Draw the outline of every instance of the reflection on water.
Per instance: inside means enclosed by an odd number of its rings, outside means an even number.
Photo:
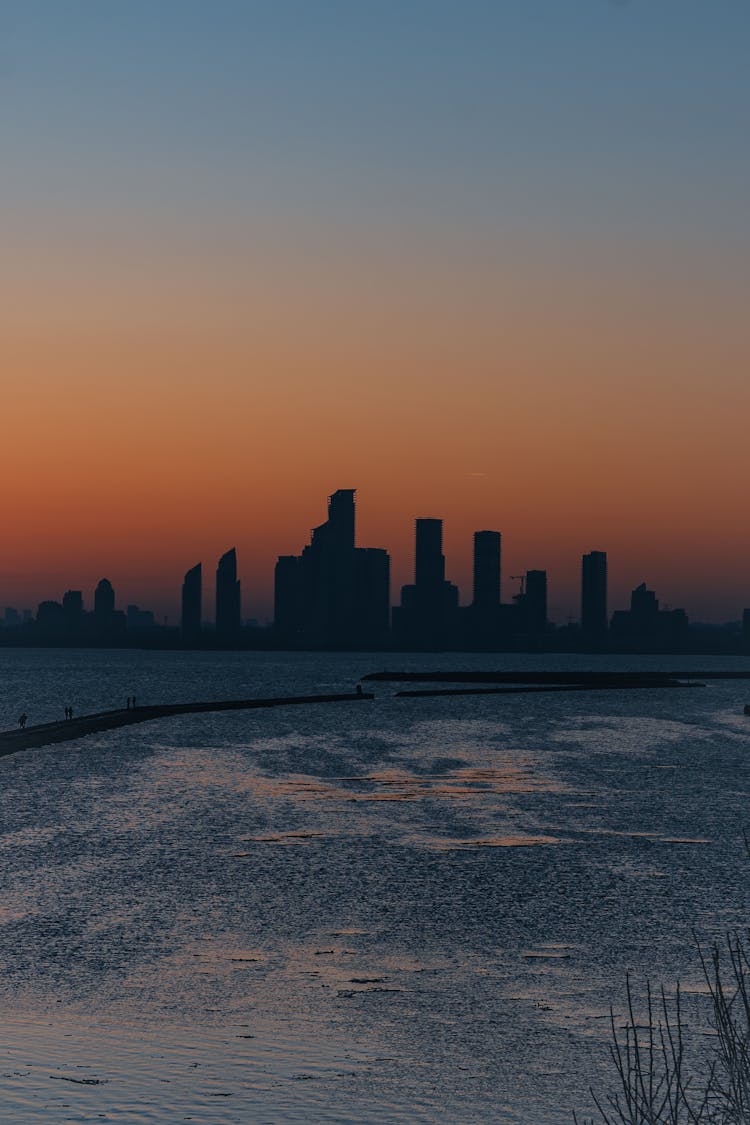
[[[606,1055],[608,1005],[620,1003],[625,974],[688,984],[686,1004],[703,1002],[690,930],[709,936],[747,921],[749,878],[742,843],[750,781],[750,744],[742,683],[726,682],[696,692],[397,699],[384,687],[374,705],[179,717],[1,760],[0,1008],[0,1095],[9,1120],[246,1121],[441,1121],[560,1125],[586,1106],[586,1089]],[[19,653],[0,653],[11,700],[33,683],[35,720],[77,683],[76,710],[108,705],[115,689],[160,699],[339,690],[384,663],[382,658],[244,654]],[[461,656],[456,663],[501,667],[510,658]],[[435,668],[440,658],[413,658]]]
[[[452,839],[434,840],[429,843],[434,849],[443,851],[460,849],[484,847],[527,847],[557,844],[561,842],[558,838],[550,836],[516,835],[501,836],[471,839]]]

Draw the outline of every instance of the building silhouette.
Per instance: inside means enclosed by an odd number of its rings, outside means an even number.
[[[115,609],[115,592],[111,583],[108,579],[102,578],[97,585],[94,594],[94,605],[92,625],[93,635],[100,641],[106,643],[117,643],[124,633],[126,628],[126,619],[124,613]]]
[[[607,552],[594,550],[581,555],[580,624],[554,625],[548,618],[548,571],[528,569],[520,579],[520,591],[507,603],[502,602],[502,535],[497,530],[477,530],[473,537],[473,582],[471,603],[460,607],[458,588],[446,578],[442,519],[422,517],[415,520],[414,581],[402,586],[399,606],[390,607],[390,557],[385,549],[356,546],[356,489],[338,489],[328,497],[326,520],[311,530],[309,541],[300,554],[279,556],[274,572],[274,621],[272,629],[242,620],[236,549],[232,548],[220,558],[216,571],[216,631],[202,628],[202,565],[198,563],[185,573],[182,584],[180,628],[169,627],[166,616],[157,623],[152,612],[129,604],[126,613],[117,611],[114,586],[105,577],[96,585],[91,612],[86,611],[82,590],[68,589],[60,601],[42,600],[35,615],[8,607],[0,619],[0,645],[124,645],[174,649],[182,645],[263,649],[308,648],[431,650],[559,652],[750,652],[750,607],[741,618],[721,625],[691,624],[684,610],[664,607],[644,581],[632,590],[629,608],[615,611],[608,623]]]
[[[354,620],[356,594],[355,583],[355,490],[339,489],[328,498],[328,518],[324,523],[313,529],[310,544],[302,551],[303,588],[305,599],[305,630],[315,644],[346,644],[355,631]]]
[[[473,589],[471,605],[459,611],[461,623],[461,647],[485,649],[497,647],[503,627],[503,615],[501,609],[501,535],[499,531],[482,530],[474,533],[473,546]]]
[[[36,625],[38,633],[51,637],[62,637],[65,632],[65,618],[63,607],[59,601],[47,599],[38,604],[36,616]]]
[[[125,617],[128,633],[141,632],[145,630],[153,630],[156,626],[155,617],[152,611],[140,608],[137,604],[131,604],[126,607]]]
[[[339,489],[328,498],[327,521],[312,530],[310,542],[299,556],[281,556],[277,561],[274,578],[274,630],[279,639],[288,643],[328,647],[379,646],[387,639],[390,613],[390,560],[386,550],[356,548],[355,489]]]
[[[85,619],[83,597],[81,591],[68,590],[63,597],[62,607],[66,631],[73,636],[78,635],[83,631]]]
[[[629,611],[618,610],[613,614],[610,626],[610,634],[615,648],[628,651],[650,651],[662,649],[684,651],[688,648],[688,637],[689,621],[684,609],[660,609],[659,601],[654,591],[648,588],[644,582],[632,591]]]
[[[274,573],[274,628],[277,634],[292,642],[302,639],[305,629],[307,611],[305,594],[304,571],[301,556],[286,555],[278,557]]]
[[[355,553],[355,580],[357,593],[355,611],[356,630],[353,640],[364,644],[381,645],[388,639],[391,613],[390,600],[390,557],[387,551],[381,548],[356,548]]]
[[[95,590],[94,599],[94,615],[98,624],[103,625],[109,625],[115,612],[115,592],[109,580],[104,578],[99,581]]]
[[[581,585],[581,628],[584,641],[600,644],[606,639],[608,621],[607,614],[607,557],[605,552],[593,551],[582,556]]]
[[[526,575],[526,586],[524,607],[525,615],[525,631],[534,636],[540,636],[548,631],[547,578],[547,570],[527,570]]]
[[[632,629],[637,632],[647,634],[656,631],[659,615],[659,601],[654,591],[648,589],[645,582],[634,589],[631,594],[630,616]]]
[[[184,643],[190,645],[197,644],[200,640],[202,624],[202,564],[199,563],[186,572],[182,585],[181,600],[181,636]]]
[[[442,548],[443,520],[432,518],[418,518],[415,522],[415,555],[414,584],[402,586],[400,607],[395,608],[393,618],[394,628],[400,641],[410,647],[423,648],[440,647],[454,643],[458,624],[458,588],[445,579],[445,560]]]
[[[216,590],[215,621],[217,637],[225,640],[235,638],[241,629],[241,595],[240,582],[237,577],[237,566],[236,549],[232,548],[220,557],[216,572]]]
[[[473,579],[473,596],[472,605],[478,611],[495,611],[501,602],[501,532],[485,530],[474,532]]]

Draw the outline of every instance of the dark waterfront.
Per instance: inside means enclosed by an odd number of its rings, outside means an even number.
[[[743,681],[715,681],[695,690],[395,699],[399,684],[375,684],[374,704],[175,717],[4,758],[2,769],[3,892],[0,907],[3,1101],[8,1121],[249,1121],[441,1121],[560,1125],[589,1104],[585,1090],[604,1064],[609,1003],[622,1005],[625,975],[686,985],[688,1013],[699,1003],[700,982],[690,930],[713,936],[750,918],[750,878],[742,844],[750,782],[750,721],[741,714],[750,691]],[[134,693],[142,703],[350,691],[361,675],[381,669],[629,669],[627,659],[582,657],[192,653],[17,650],[0,652],[4,688],[0,724],[10,728],[23,710],[32,723],[119,706]],[[694,666],[747,669],[748,661],[703,657]],[[641,656],[632,667],[669,671],[675,660]]]

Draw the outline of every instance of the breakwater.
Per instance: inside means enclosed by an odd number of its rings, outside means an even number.
[[[73,740],[92,734],[172,716],[213,712],[261,709],[281,706],[332,703],[360,702],[375,699],[371,693],[357,692],[325,695],[291,696],[254,699],[207,701],[169,704],[147,705],[99,712],[57,722],[29,726],[0,733],[0,757],[20,751]]]
[[[517,671],[475,671],[453,670],[407,672],[386,670],[367,674],[361,679],[372,682],[413,683],[442,683],[504,685],[565,686],[617,689],[652,687],[676,687],[699,680],[720,679],[750,679],[750,672],[720,671],[670,671],[666,672],[636,671],[611,672],[607,671],[537,671],[533,670]]]

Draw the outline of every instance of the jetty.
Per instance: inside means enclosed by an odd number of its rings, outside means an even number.
[[[338,694],[295,696],[148,705],[98,712],[60,721],[23,727],[0,733],[0,757],[21,751],[79,739],[85,736],[167,717],[214,712],[260,709],[282,706],[372,701],[375,697],[372,693],[356,692]]]
[[[496,687],[431,688],[396,691],[396,697],[411,698],[446,696],[511,695],[544,693],[607,691],[625,689],[693,688],[706,686],[701,682],[693,680],[689,682],[674,681],[660,682],[641,682],[633,684],[619,684],[614,687],[605,683],[530,684]]]
[[[362,677],[363,681],[402,683],[439,683],[518,686],[539,688],[603,689],[669,688],[696,685],[696,681],[710,679],[750,679],[750,672],[704,672],[608,671],[559,671],[530,669],[507,671],[469,671],[465,670],[421,671],[383,671],[370,673]]]

